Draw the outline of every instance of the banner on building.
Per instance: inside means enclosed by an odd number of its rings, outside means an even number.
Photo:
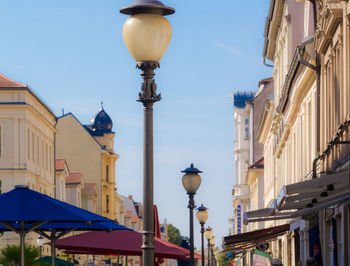
[[[254,250],[253,257],[253,266],[268,266],[269,264],[269,262],[270,254],[259,250]]]

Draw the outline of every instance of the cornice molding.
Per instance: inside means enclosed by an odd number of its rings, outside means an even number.
[[[315,36],[315,47],[318,52],[324,54],[328,44],[332,41],[332,34],[334,33],[335,29],[342,20],[343,13],[343,9],[347,8],[345,1],[341,0],[321,0],[319,4],[320,6],[319,10],[320,10],[317,20],[317,28]]]

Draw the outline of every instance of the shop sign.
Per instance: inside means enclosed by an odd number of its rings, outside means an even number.
[[[259,250],[254,250],[253,259],[253,266],[268,266],[269,264],[269,262],[270,254]]]
[[[241,205],[237,205],[237,234],[240,234],[241,232]]]

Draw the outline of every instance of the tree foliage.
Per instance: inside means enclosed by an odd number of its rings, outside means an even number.
[[[0,264],[7,266],[20,265],[20,246],[18,245],[8,245],[0,251]],[[33,262],[38,258],[40,253],[39,248],[36,247],[31,245],[25,244],[25,265],[28,266],[39,265],[36,263]]]
[[[171,224],[168,224],[168,234],[169,242],[170,242],[177,245],[181,245],[182,237],[180,232],[178,228],[177,228]]]

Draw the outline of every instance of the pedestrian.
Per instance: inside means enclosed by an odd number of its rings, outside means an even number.
[[[273,266],[283,266],[282,261],[281,259],[272,259],[271,264]]]
[[[312,258],[308,258],[306,261],[306,266],[317,266],[318,265],[315,259],[316,258],[310,257]]]

